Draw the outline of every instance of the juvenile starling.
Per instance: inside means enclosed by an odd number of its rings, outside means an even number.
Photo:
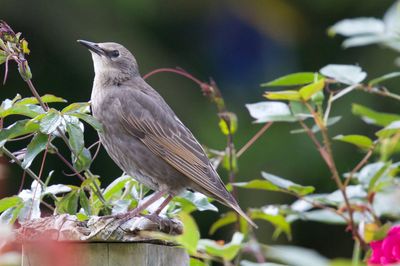
[[[155,191],[154,196],[134,210],[136,214],[163,196],[167,194],[167,198],[157,211],[161,211],[173,197],[188,189],[200,192],[233,209],[254,226],[254,222],[243,212],[234,198],[227,190],[218,174],[211,164],[202,147],[190,131],[180,120],[164,100],[140,75],[137,63],[133,55],[122,45],[115,43],[94,43],[81,40],[77,41],[88,48],[92,55],[95,75],[91,97],[91,104],[93,115],[103,124],[103,132],[99,134],[101,142],[110,156],[121,169],[148,187]]]

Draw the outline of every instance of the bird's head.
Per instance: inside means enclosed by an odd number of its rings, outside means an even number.
[[[95,75],[125,75],[128,77],[134,77],[139,75],[138,66],[136,60],[130,51],[123,46],[117,43],[110,42],[100,43],[95,43],[83,40],[78,40],[78,44],[79,43],[88,48],[92,55],[94,65]]]

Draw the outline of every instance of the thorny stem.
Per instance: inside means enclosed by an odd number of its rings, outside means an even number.
[[[324,150],[325,152],[321,154],[323,158],[327,164],[329,169],[336,184],[342,195],[347,209],[349,213],[350,227],[354,238],[360,242],[365,247],[365,243],[358,231],[356,225],[354,221],[354,212],[350,203],[349,199],[347,195],[346,187],[341,180],[336,166],[333,158],[333,154],[327,129],[325,125],[321,121],[320,117],[310,105],[306,101],[304,103],[310,112],[313,116],[315,122],[319,128],[320,128],[324,144],[324,147],[320,151]],[[320,143],[316,140],[315,135],[303,122],[302,124],[303,128],[305,128],[307,133],[313,140],[315,144],[315,142]],[[320,149],[321,145],[317,145],[318,149]]]

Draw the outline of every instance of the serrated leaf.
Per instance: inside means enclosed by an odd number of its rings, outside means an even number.
[[[22,203],[22,199],[20,197],[16,196],[11,196],[13,197],[5,197],[1,199],[0,200],[0,212],[2,212],[10,208],[17,206],[18,204]]]
[[[283,91],[266,91],[264,95],[267,99],[274,100],[280,100],[297,101],[301,101],[301,96],[299,92],[300,91],[292,90],[287,90]]]
[[[400,120],[400,115],[390,113],[378,112],[367,107],[357,104],[353,104],[352,107],[352,112],[354,115],[361,116],[364,122],[381,126],[386,126],[395,121]]]
[[[366,72],[363,72],[361,68],[358,66],[350,65],[346,65],[332,64],[324,67],[320,70],[320,73],[325,76],[328,77],[332,78],[341,83],[347,84],[348,85],[352,85],[357,84],[364,80],[367,76]]]
[[[231,211],[224,213],[218,220],[211,225],[209,232],[211,235],[215,233],[220,228],[225,226],[236,222],[238,217],[238,216],[235,212]]]
[[[314,82],[315,81],[321,77],[316,73],[310,72],[298,72],[300,73],[295,73],[287,75],[284,76],[276,79],[270,82],[261,84],[261,86],[265,87],[278,86],[291,86],[302,85]]]
[[[374,86],[383,82],[384,81],[395,78],[400,76],[400,72],[392,72],[371,80],[368,84],[371,86]]]
[[[380,138],[388,138],[395,134],[396,134],[400,133],[400,120],[392,122],[384,128],[377,132],[376,131],[376,135]]]
[[[52,109],[40,120],[40,131],[43,133],[48,135],[49,134],[53,133],[62,123],[62,117],[60,113],[56,110]]]
[[[96,119],[92,116],[88,114],[80,113],[72,113],[69,115],[74,116],[84,121],[94,128],[96,131],[101,132],[103,131],[103,128],[101,123]]]
[[[299,92],[301,96],[301,97],[304,101],[308,101],[312,96],[319,92],[323,90],[325,83],[325,79],[322,78],[316,82],[300,88]]]
[[[242,242],[244,239],[244,235],[238,232],[235,232],[232,238],[231,242],[230,242],[226,244],[222,245],[215,241],[207,239],[201,239],[199,242],[199,249],[202,250],[211,255],[223,258],[225,261],[229,261],[233,259],[237,254],[241,248]]]
[[[373,143],[373,141],[369,138],[365,136],[361,135],[357,135],[353,134],[355,135],[338,135],[333,138],[334,140],[338,140],[340,141],[349,143],[355,145],[360,148],[364,149],[368,149],[372,147]]]
[[[251,104],[247,104],[245,105],[249,112],[252,117],[256,119],[255,123],[262,123],[274,121],[278,121],[293,122],[298,120],[291,112],[288,105],[284,103],[280,102],[268,101],[264,101],[266,102],[262,102]]]
[[[22,163],[22,168],[24,169],[28,168],[39,153],[46,149],[48,141],[49,141],[49,136],[41,133],[40,132],[36,134],[28,145],[27,150]]]

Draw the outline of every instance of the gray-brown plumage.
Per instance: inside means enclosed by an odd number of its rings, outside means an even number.
[[[164,191],[173,197],[187,189],[198,191],[234,209],[254,226],[254,224],[240,208],[235,200],[225,187],[219,176],[211,164],[202,147],[190,131],[179,119],[160,95],[149,85],[140,76],[135,58],[128,50],[118,43],[93,43],[85,41],[78,41],[91,51],[94,64],[95,76],[91,98],[92,114],[102,123],[104,131],[100,134],[100,140],[110,156],[122,170],[153,190],[158,191]]]

